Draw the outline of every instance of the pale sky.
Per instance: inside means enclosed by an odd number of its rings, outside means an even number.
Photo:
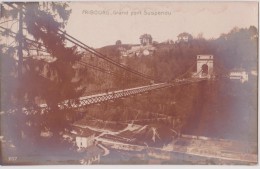
[[[96,48],[99,47],[115,44],[116,40],[121,40],[123,44],[138,44],[140,35],[146,33],[151,34],[154,40],[160,42],[164,41],[168,39],[176,40],[179,33],[186,32],[190,33],[195,37],[201,32],[206,39],[211,38],[217,38],[222,33],[228,33],[233,27],[247,28],[251,25],[258,27],[258,6],[257,2],[72,2],[70,5],[72,12],[66,28],[67,33],[75,37],[88,45]],[[153,16],[145,15],[145,11],[157,12],[164,11],[171,15]],[[86,14],[90,12],[90,10],[102,11],[109,12],[109,15],[99,14]],[[126,12],[120,16],[113,14],[114,11],[121,11]],[[133,11],[140,15],[130,16]]]

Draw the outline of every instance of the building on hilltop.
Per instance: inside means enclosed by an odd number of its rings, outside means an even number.
[[[130,57],[136,56],[140,57],[138,56],[146,56],[154,54],[154,53],[156,49],[154,46],[150,45],[145,45],[147,46],[132,46],[132,48],[126,51],[126,55]]]

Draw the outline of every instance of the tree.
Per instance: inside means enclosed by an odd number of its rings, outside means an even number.
[[[144,34],[140,36],[140,43],[145,46],[146,45],[152,44],[152,36],[149,34]]]
[[[154,41],[151,43],[155,46],[158,46],[159,44],[159,42],[155,41]]]
[[[122,44],[121,40],[117,40],[116,42],[116,46],[118,46],[122,45]]]
[[[181,42],[188,42],[192,40],[193,39],[192,35],[186,32],[182,32],[184,33],[180,33],[177,37],[178,37],[178,41]]]
[[[27,121],[33,121],[35,125],[34,128],[38,128],[37,133],[43,128],[50,125],[52,132],[58,136],[58,133],[68,125],[68,116],[72,114],[71,111],[59,110],[58,105],[61,101],[68,99],[75,102],[79,96],[83,93],[84,89],[79,89],[81,82],[79,78],[77,81],[73,80],[75,76],[75,70],[72,66],[83,56],[78,52],[76,47],[66,47],[64,35],[59,33],[59,28],[64,28],[71,12],[67,3],[61,2],[30,2],[28,3],[3,3],[3,20],[19,20],[20,27],[24,28],[29,37],[34,39],[29,40],[24,35],[21,30],[17,33],[10,29],[1,29],[2,38],[1,39],[0,49],[2,62],[2,71],[1,92],[2,111],[8,112],[10,109],[12,113],[5,113],[5,117],[9,119],[17,126],[15,131],[9,131],[7,132],[21,133]],[[35,115],[32,113],[26,116],[21,110],[22,107],[37,107],[37,101],[44,102],[50,107],[50,110],[41,115],[41,111],[37,111]],[[14,37],[14,41],[22,45],[12,47],[5,44],[4,38]],[[32,56],[39,54],[39,49],[42,56],[48,54],[50,59],[41,60],[37,55],[36,59]],[[21,50],[23,55],[27,50],[28,56],[20,58],[18,66],[17,65],[17,55],[21,56]],[[19,143],[19,133],[16,138],[8,138]],[[36,49],[38,50],[31,55],[29,51],[33,51]],[[16,54],[21,49],[20,53]],[[21,72],[18,77],[19,71]],[[3,124],[10,125],[5,123]]]
[[[197,39],[204,39],[203,33],[202,32],[197,35]]]
[[[236,68],[242,67],[246,69],[247,70],[256,69],[257,65],[257,40],[258,40],[257,29],[253,26],[248,27],[250,28],[233,28],[229,33],[225,34],[223,34],[217,39],[212,42],[212,45],[215,50],[214,49],[215,55],[219,56],[218,57],[218,60],[222,62],[222,65],[225,69],[230,70]]]

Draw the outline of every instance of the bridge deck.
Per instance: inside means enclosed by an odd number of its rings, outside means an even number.
[[[181,80],[177,80],[173,83],[158,83],[144,86],[115,91],[92,95],[80,97],[77,101],[73,100],[66,100],[62,102],[57,106],[62,109],[65,108],[79,108],[84,107],[88,105],[101,103],[102,102],[116,99],[130,96],[148,92],[151,91],[164,88],[169,87],[187,84],[194,83],[201,81],[206,79],[185,79]],[[43,110],[48,109],[48,105],[46,104],[40,104],[39,107]],[[33,109],[28,109],[24,108],[23,110],[27,112],[28,112]]]

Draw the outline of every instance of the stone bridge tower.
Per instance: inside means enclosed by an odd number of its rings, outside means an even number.
[[[196,76],[200,78],[211,78],[213,75],[213,55],[197,55],[197,69]]]

